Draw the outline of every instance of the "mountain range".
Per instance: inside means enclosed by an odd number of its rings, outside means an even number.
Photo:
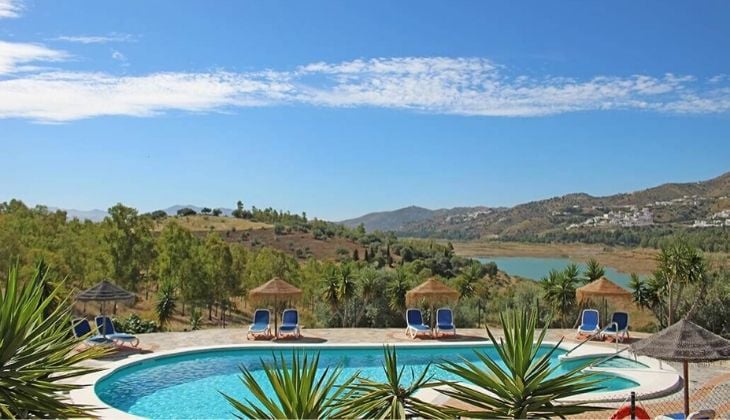
[[[426,237],[456,239],[471,239],[485,237],[517,237],[527,235],[537,235],[552,231],[588,227],[609,228],[652,225],[688,225],[706,222],[730,225],[730,171],[718,177],[706,181],[687,183],[669,183],[643,190],[600,197],[592,196],[585,193],[574,193],[542,200],[534,201],[510,207],[492,207],[480,206],[433,210],[416,206],[411,206],[395,210],[369,213],[359,217],[338,222],[349,227],[354,227],[363,224],[367,231],[392,231],[401,236]],[[109,214],[105,211],[96,209],[87,211],[65,208],[69,219],[74,218],[101,221]],[[187,207],[199,213],[203,207],[192,205],[175,205],[162,210],[169,215],[176,215],[178,210]],[[224,215],[231,215],[232,209],[221,209]]]
[[[714,223],[730,210],[730,171],[718,177],[706,181],[687,183],[669,183],[640,191],[597,197],[584,193],[574,193],[542,200],[534,201],[508,208],[492,208],[483,206],[433,210],[412,206],[390,211],[372,213],[339,222],[352,228],[362,223],[367,230],[393,231],[402,236],[426,237],[460,239],[541,234],[553,230],[586,227],[602,227],[609,228],[635,226],[679,224],[691,224],[702,220]]]
[[[90,210],[62,209],[55,207],[49,207],[49,211],[64,210],[67,214],[67,218],[70,219],[89,220],[95,222],[101,221],[108,216],[108,211],[96,209]],[[170,216],[176,215],[178,210],[185,208],[189,208],[199,213],[203,208],[203,207],[192,205],[175,205],[161,210]],[[231,215],[233,209],[221,208],[222,213],[227,216]]]

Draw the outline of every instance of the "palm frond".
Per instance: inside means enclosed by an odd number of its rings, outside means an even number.
[[[376,418],[403,419],[416,416],[427,418],[453,418],[452,414],[446,409],[420,400],[415,395],[418,391],[440,385],[441,383],[433,380],[433,376],[430,372],[431,363],[418,373],[412,368],[410,372],[412,379],[411,384],[404,384],[405,365],[398,369],[397,353],[394,348],[385,346],[383,368],[386,379],[383,383],[360,377],[347,388],[352,392],[348,395],[348,399],[341,402],[339,414],[345,418]]]
[[[4,417],[89,417],[91,408],[72,404],[62,394],[81,387],[63,381],[97,371],[97,369],[81,366],[79,362],[105,354],[105,350],[94,348],[75,354],[71,351],[83,341],[70,335],[71,319],[70,305],[67,298],[61,297],[63,283],[51,285],[44,263],[40,262],[31,281],[20,283],[17,265],[11,268],[4,292],[0,296],[0,414]]]
[[[599,409],[595,407],[571,403],[555,402],[559,399],[596,390],[597,381],[591,373],[583,373],[581,366],[560,375],[555,374],[557,366],[550,366],[550,360],[555,351],[559,348],[560,342],[544,354],[537,356],[547,331],[544,327],[535,340],[536,315],[523,312],[513,312],[507,316],[499,315],[504,332],[504,339],[497,340],[488,327],[487,332],[499,357],[505,365],[504,369],[486,353],[475,351],[479,364],[465,359],[458,363],[446,361],[439,364],[442,369],[459,377],[462,381],[448,383],[449,387],[438,391],[473,408],[466,410],[457,410],[458,415],[475,418],[500,418],[561,417]]]
[[[222,393],[226,399],[236,411],[238,417],[260,419],[312,419],[338,417],[338,403],[347,399],[348,388],[354,380],[356,375],[347,378],[341,383],[337,383],[343,370],[340,364],[333,369],[325,368],[322,373],[318,374],[320,356],[318,352],[313,356],[293,350],[289,364],[283,355],[275,356],[272,364],[261,360],[261,364],[267,380],[274,392],[270,396],[262,387],[259,379],[254,376],[251,370],[243,366],[241,368],[241,381],[252,397],[243,401]]]

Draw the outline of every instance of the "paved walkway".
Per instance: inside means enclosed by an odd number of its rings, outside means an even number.
[[[474,341],[487,341],[488,337],[484,329],[460,329],[457,337],[429,338],[418,338],[413,340],[405,335],[404,329],[374,329],[370,328],[346,329],[302,329],[302,339],[258,340],[247,341],[245,327],[234,327],[224,329],[209,329],[187,332],[177,332],[142,334],[138,336],[141,342],[140,348],[119,351],[101,360],[88,361],[89,364],[104,368],[111,362],[130,358],[139,353],[148,353],[192,347],[246,343],[254,345],[270,345],[274,343],[288,344],[293,342],[304,343],[379,343],[428,342],[441,341],[445,342]],[[690,387],[692,398],[691,405],[693,409],[710,408],[717,410],[720,418],[728,418],[730,412],[730,362],[705,365],[691,365],[690,370]],[[648,401],[642,403],[652,417],[662,413],[681,411],[682,392],[661,399]],[[574,337],[574,330],[550,329],[545,340],[554,341],[563,339],[567,342],[579,343]],[[595,413],[586,418],[608,418],[615,408],[605,412]],[[592,341],[592,344],[615,349],[616,344]],[[632,333],[632,340],[638,340],[649,334]],[[493,332],[498,338],[502,336],[502,331],[494,328]],[[681,364],[670,364],[681,373]],[[614,402],[610,407],[617,407]]]

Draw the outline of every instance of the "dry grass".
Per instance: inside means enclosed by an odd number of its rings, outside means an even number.
[[[272,228],[272,225],[248,220],[229,217],[222,217],[206,215],[194,215],[196,216],[174,217],[169,217],[157,222],[154,228],[155,231],[161,231],[165,225],[172,221],[176,222],[186,229],[193,231],[219,231],[217,232],[236,230],[247,230]]]
[[[269,229],[257,229],[244,232],[240,230],[233,232],[228,232],[224,235],[224,239],[229,242],[238,243],[248,248],[257,247],[270,247],[286,253],[292,256],[297,256],[297,249],[304,253],[306,257],[310,256],[320,260],[337,260],[337,249],[347,249],[350,256],[357,248],[360,258],[364,257],[365,250],[363,246],[348,239],[336,237],[323,240],[315,239],[311,233],[305,232],[294,232],[277,235],[272,228]]]

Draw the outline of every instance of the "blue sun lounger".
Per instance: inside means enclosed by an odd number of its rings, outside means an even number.
[[[255,338],[260,336],[267,337],[271,337],[270,318],[270,311],[266,309],[257,309],[254,314],[253,318],[253,322],[250,326],[247,333],[247,339]]]
[[[90,336],[91,332],[91,327],[89,322],[86,318],[72,319],[72,329],[73,333],[76,338],[82,338],[86,337],[83,343],[86,347],[101,346],[107,346],[113,344],[112,340],[100,335]]]
[[[624,339],[629,337],[629,331],[628,333],[629,323],[629,314],[625,312],[614,312],[611,317],[611,321],[608,327],[604,330],[603,334],[604,338],[611,337],[617,341],[621,343]]]
[[[135,336],[130,334],[116,332],[112,320],[106,316],[96,316],[95,321],[98,330],[101,334],[101,335],[111,340],[120,345],[129,344],[133,347],[137,347],[139,343],[139,339]]]
[[[278,329],[278,336],[281,337],[285,335],[292,335],[297,338],[301,337],[300,327],[298,323],[298,313],[296,309],[287,309],[283,311],[282,318],[282,323]]]
[[[449,308],[445,307],[437,309],[436,314],[436,326],[435,331],[437,335],[445,333],[450,333],[455,336],[456,334],[456,328],[453,322],[453,311]]]
[[[582,313],[581,320],[581,324],[578,328],[576,334],[578,337],[584,335],[591,335],[600,332],[599,321],[599,312],[594,309],[584,309]]]
[[[406,335],[414,340],[419,334],[430,334],[431,332],[429,326],[424,324],[422,314],[420,310],[415,308],[408,308],[406,314],[407,327],[406,330]]]

